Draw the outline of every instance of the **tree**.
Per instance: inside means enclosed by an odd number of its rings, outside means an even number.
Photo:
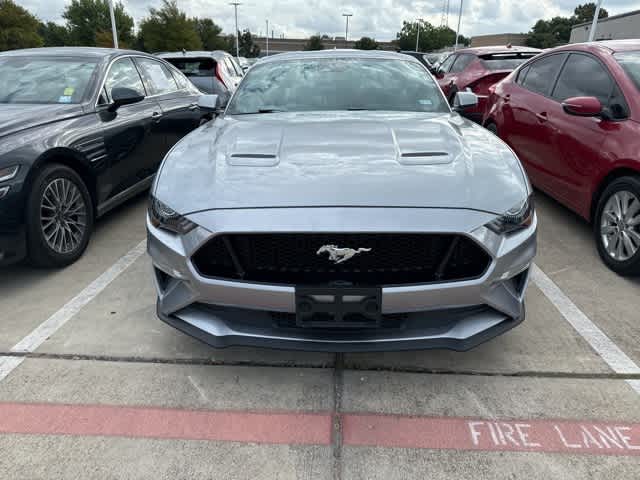
[[[69,32],[65,26],[59,25],[50,21],[45,23],[40,23],[38,30],[39,35],[43,38],[43,46],[48,47],[70,45]]]
[[[322,42],[322,39],[320,35],[314,35],[309,38],[304,47],[304,50],[308,51],[319,50],[323,50],[324,46]]]
[[[111,32],[111,23],[108,0],[72,0],[65,9],[62,16],[66,21],[69,34],[69,41],[72,45],[87,46],[97,45],[97,37],[104,38],[104,34],[99,32]],[[122,2],[114,3],[114,13],[120,46],[132,45],[134,39],[133,29],[134,23],[133,18],[126,13]]]
[[[428,51],[437,50],[454,45],[456,33],[451,28],[444,26],[435,27],[425,20],[419,20],[420,29],[418,51]],[[416,40],[418,33],[418,23],[404,21],[401,31],[397,33],[397,44],[401,50],[415,50],[416,46]],[[471,40],[461,35],[459,38],[459,44],[464,45],[469,45]]]
[[[39,22],[36,17],[22,7],[17,5],[11,0],[0,0],[0,51],[27,48],[38,47],[43,45],[43,38],[38,34]]]
[[[354,48],[364,50],[374,50],[378,49],[378,43],[373,39],[369,37],[362,37],[361,39],[355,42],[354,47]]]
[[[220,35],[223,29],[215,23],[211,18],[194,18],[193,20],[204,49],[209,51],[218,50],[225,50],[228,46],[226,38]]]
[[[240,56],[250,58],[258,57],[260,53],[260,47],[255,43],[251,34],[249,30],[245,29],[242,33],[238,32],[239,38],[239,50]]]
[[[595,3],[587,3],[578,5],[574,10],[574,14],[575,24],[583,23],[592,22],[594,15],[595,15],[596,5]],[[606,9],[601,8],[599,12],[599,19],[608,17],[608,13]]]
[[[145,50],[152,52],[183,50],[202,50],[203,45],[194,20],[187,17],[185,13],[178,8],[176,0],[164,0],[161,9],[149,8],[149,16],[141,21],[140,28],[140,42]]]

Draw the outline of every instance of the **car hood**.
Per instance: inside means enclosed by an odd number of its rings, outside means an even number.
[[[193,132],[175,146],[164,161],[154,189],[156,197],[182,214],[211,209],[282,207],[362,206],[464,208],[502,213],[524,199],[528,193],[528,182],[515,155],[502,141],[481,127],[455,114],[441,114],[377,112],[334,112],[330,113],[295,113],[227,116],[216,120]]]
[[[50,104],[8,104],[0,103],[0,137],[15,133],[25,129],[61,120],[82,114],[83,111],[80,105]]]

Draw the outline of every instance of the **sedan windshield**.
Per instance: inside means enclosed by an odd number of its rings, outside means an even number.
[[[8,56],[0,58],[0,103],[23,104],[59,104],[80,103],[83,98],[97,64],[95,60],[82,58],[58,58],[18,57]]]
[[[408,111],[429,112],[448,112],[449,108],[432,76],[418,62],[399,60],[360,58],[314,58],[310,59],[275,61],[257,65],[249,71],[246,78],[241,84],[228,109],[227,114],[269,113],[276,111],[298,112],[303,111],[362,110]]]
[[[631,52],[617,53],[614,57],[623,68],[635,84],[640,91],[640,51],[633,51]]]

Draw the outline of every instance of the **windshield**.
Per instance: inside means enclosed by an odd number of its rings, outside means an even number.
[[[495,71],[502,70],[513,70],[531,58],[537,55],[537,53],[529,53],[525,54],[519,53],[521,54],[499,54],[485,55],[481,57],[483,64],[487,70]]]
[[[347,58],[316,58],[263,63],[257,65],[250,70],[233,98],[227,114],[244,114],[268,111],[288,111],[373,110],[434,112],[449,112],[448,107],[437,85],[424,68],[416,62],[400,60]]]
[[[188,77],[210,77],[215,76],[216,61],[212,58],[202,57],[204,58],[163,58],[167,61],[172,64]]]
[[[96,60],[81,58],[60,58],[16,57],[0,57],[0,103],[25,104],[59,104],[80,103],[85,95],[86,90],[97,64]]]
[[[635,84],[640,91],[640,51],[633,51],[631,52],[618,53],[613,56],[623,68]]]

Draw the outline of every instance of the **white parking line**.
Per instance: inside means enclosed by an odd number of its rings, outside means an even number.
[[[622,374],[640,374],[640,367],[629,357],[597,326],[586,316],[548,276],[537,265],[532,266],[532,279],[539,288],[563,316],[602,358],[615,373]],[[627,383],[640,395],[640,380],[627,380]]]
[[[15,352],[33,352],[52,335],[98,295],[123,272],[146,252],[146,241],[143,240],[97,278],[77,295],[9,350]],[[4,378],[22,363],[24,357],[8,357],[0,358],[0,381]]]

